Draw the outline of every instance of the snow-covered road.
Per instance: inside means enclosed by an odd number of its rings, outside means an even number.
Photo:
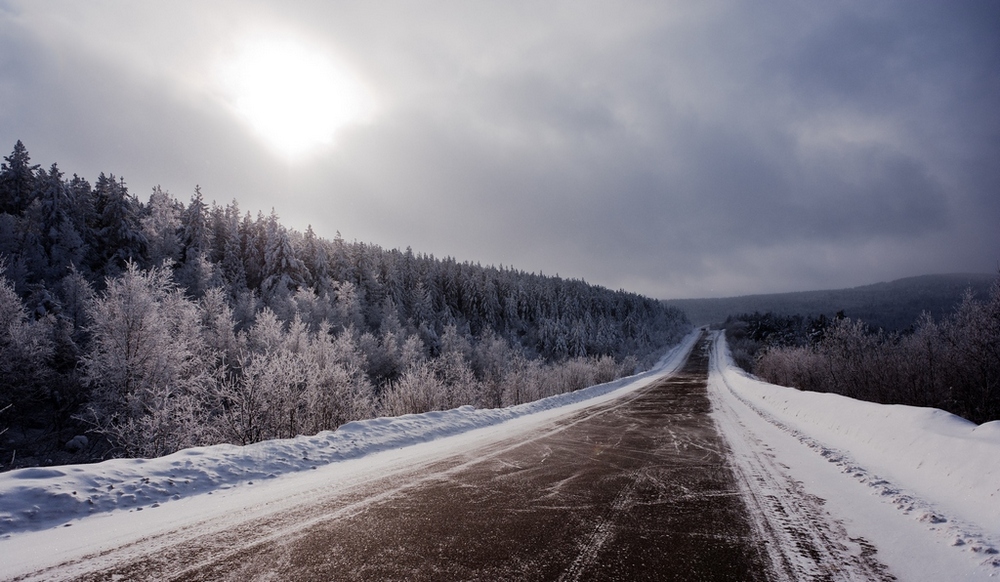
[[[493,411],[466,409],[352,423],[333,433],[243,447],[214,447],[191,450],[149,461],[121,460],[96,465],[16,471],[0,475],[0,578],[26,580],[101,579],[101,573],[128,563],[153,570],[132,572],[144,578],[163,565],[177,579],[202,579],[218,556],[236,555],[249,544],[263,547],[330,520],[348,520],[386,501],[483,460],[517,447],[518,437],[537,438],[572,417],[627,399],[677,370],[697,338],[692,334],[651,373],[529,405]],[[830,579],[971,580],[1000,578],[1000,422],[977,427],[940,411],[865,403],[832,395],[806,393],[761,383],[732,367],[723,341],[712,343],[708,392],[716,424],[729,448],[731,464],[776,579]]]

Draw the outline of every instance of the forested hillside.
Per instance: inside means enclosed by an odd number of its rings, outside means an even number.
[[[240,444],[331,429],[346,421],[382,414],[403,414],[470,404],[483,407],[518,403],[612,379],[647,364],[691,327],[680,311],[649,298],[569,280],[353,242],[320,239],[310,228],[303,233],[284,227],[276,214],[242,212],[235,200],[224,206],[207,202],[197,187],[186,204],[157,186],[145,202],[131,193],[124,180],[103,172],[93,185],[78,175],[68,178],[54,162],[47,170],[33,164],[20,141],[0,169],[0,256],[4,271],[0,284],[0,462],[3,468],[127,455],[155,456],[188,446],[225,442]]]
[[[970,289],[981,299],[988,294],[995,275],[970,273],[927,275],[845,289],[754,295],[725,298],[668,300],[667,304],[681,309],[695,325],[722,323],[729,316],[758,312],[787,316],[795,315],[832,318],[840,311],[853,318],[862,319],[871,326],[882,329],[887,332],[902,331],[911,326],[924,311],[936,318],[945,317],[962,300],[965,292]]]

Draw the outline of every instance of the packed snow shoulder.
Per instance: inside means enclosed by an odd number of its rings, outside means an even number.
[[[862,498],[876,499],[913,526],[896,523],[891,531],[878,532],[884,542],[912,541],[912,547],[902,552],[911,558],[941,555],[938,548],[948,547],[971,558],[975,567],[966,574],[951,573],[952,579],[976,579],[1000,575],[1000,462],[1000,421],[978,425],[939,409],[869,403],[834,394],[807,392],[762,382],[735,366],[725,342],[720,339],[715,346],[715,368],[710,383],[718,394],[744,404],[749,415],[787,435],[801,449],[829,464],[841,476],[826,484],[827,494],[837,498],[837,520],[859,522],[857,513],[872,509]],[[757,449],[766,451],[797,482],[832,478],[819,467],[788,469],[802,453],[793,451],[770,435]],[[748,415],[741,413],[738,423],[742,427],[755,423]],[[761,436],[766,433],[758,427],[751,431]]]
[[[994,534],[1000,533],[1000,420],[978,425],[942,410],[899,405],[884,405],[861,401],[835,394],[808,392],[761,382],[730,363],[724,371],[727,386],[738,397],[760,413],[796,432],[822,443],[824,456],[849,455],[857,464],[877,469],[881,478],[899,484],[905,484],[910,491],[925,499],[932,500],[957,517],[995,526]]]

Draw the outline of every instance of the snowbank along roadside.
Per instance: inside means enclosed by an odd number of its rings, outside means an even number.
[[[537,413],[634,390],[647,384],[654,378],[677,369],[701,333],[696,330],[687,336],[648,371],[611,382],[511,407],[496,409],[477,409],[469,405],[450,410],[350,422],[333,431],[325,431],[313,436],[260,442],[245,446],[219,445],[187,449],[156,459],[116,459],[94,464],[21,469],[0,474],[0,535],[44,529],[92,514],[123,509],[136,510],[159,507],[163,503],[255,480],[268,479],[378,452],[455,435]]]
[[[720,360],[724,387],[763,418],[801,442],[904,513],[940,532],[947,544],[968,550],[1000,571],[1000,420],[978,425],[941,410],[899,405],[884,405],[861,401],[834,394],[807,392],[762,382],[736,366],[724,341],[716,341],[716,358]]]

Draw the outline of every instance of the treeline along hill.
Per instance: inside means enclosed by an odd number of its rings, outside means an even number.
[[[471,405],[483,407],[514,404],[630,374],[653,361],[691,327],[682,312],[650,298],[567,279],[350,242],[286,228],[275,214],[242,212],[235,200],[225,206],[206,202],[198,187],[186,203],[156,186],[146,201],[132,195],[124,180],[103,172],[93,184],[77,175],[68,178],[58,166],[35,166],[20,140],[0,168],[0,428],[0,462],[4,468],[132,455],[155,456],[190,446],[227,442],[239,444],[328,430],[354,419]]]

